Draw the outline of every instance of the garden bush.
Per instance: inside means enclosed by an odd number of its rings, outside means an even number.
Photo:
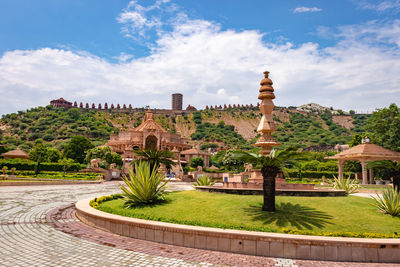
[[[337,173],[338,172],[332,171],[301,171],[301,176],[307,178],[321,178],[324,176],[327,178],[334,178]],[[285,169],[285,173],[291,178],[296,178],[300,176],[299,173],[300,172],[296,169]],[[351,177],[352,179],[355,177],[354,173],[344,172],[344,175]]]
[[[37,164],[33,161],[17,159],[12,159],[14,160],[1,160],[0,163],[0,169],[7,165],[8,169],[10,169],[14,168],[17,170],[34,170],[36,165]],[[55,163],[44,162],[40,164],[41,171],[64,171],[64,166],[63,164]],[[86,167],[86,165],[77,163],[73,163],[65,170],[68,171],[78,171]]]

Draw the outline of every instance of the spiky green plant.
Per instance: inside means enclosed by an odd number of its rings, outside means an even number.
[[[382,197],[377,194],[377,197],[372,197],[375,201],[374,206],[375,206],[381,211],[387,214],[389,214],[393,216],[399,216],[400,214],[400,192],[399,192],[392,187],[383,190],[382,193]]]
[[[125,184],[120,186],[123,192],[124,202],[125,200],[124,206],[129,207],[133,207],[133,206],[150,204],[158,202],[164,199],[165,195],[165,191],[168,181],[163,182],[163,176],[158,170],[155,165],[152,170],[150,167],[150,163],[144,161],[140,161],[135,163],[135,171],[129,170],[129,177],[122,178]]]
[[[211,186],[215,184],[210,177],[205,175],[201,175],[196,181],[194,184],[193,182],[193,186]]]
[[[350,179],[350,175],[346,180],[345,178],[341,179],[341,180],[334,176],[333,188],[335,189],[344,190],[346,195],[353,193],[357,190],[359,189],[360,185],[355,183],[355,182]]]

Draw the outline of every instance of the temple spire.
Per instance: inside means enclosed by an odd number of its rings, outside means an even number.
[[[272,99],[275,99],[274,90],[272,86],[273,83],[271,79],[269,79],[269,71],[264,71],[264,79],[262,79],[260,84],[261,86],[259,90],[260,93],[258,97],[261,101],[260,110],[263,116],[257,129],[261,136],[255,145],[260,147],[263,149],[259,152],[264,155],[269,154],[273,146],[280,146],[271,135],[272,132],[276,131],[276,126],[273,120],[272,113],[274,106]]]

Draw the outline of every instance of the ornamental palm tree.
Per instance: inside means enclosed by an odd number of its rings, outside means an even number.
[[[299,155],[296,148],[288,148],[284,150],[278,151],[272,150],[270,154],[266,156],[259,154],[251,153],[242,151],[234,153],[232,157],[237,160],[241,160],[253,164],[253,166],[261,166],[261,171],[263,178],[263,203],[262,210],[267,211],[275,211],[275,179],[278,173],[281,172],[284,165],[286,163],[293,159]]]
[[[139,157],[140,157],[139,161],[147,161],[150,165],[150,169],[152,170],[156,169],[157,170],[159,168],[160,164],[164,164],[168,170],[171,166],[175,166],[177,164],[172,160],[174,157],[174,153],[170,151],[166,150],[164,150],[144,149],[146,150],[138,150],[134,151],[135,154]]]
[[[376,161],[370,162],[367,164],[367,168],[383,169],[387,169],[389,171],[390,175],[393,179],[393,187],[398,191],[396,192],[400,192],[400,162],[396,162],[387,160],[383,160],[381,161]]]

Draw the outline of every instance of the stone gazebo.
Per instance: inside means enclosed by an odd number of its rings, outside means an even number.
[[[368,138],[364,138],[362,144],[353,147],[347,150],[330,157],[327,157],[327,159],[337,159],[338,163],[339,179],[343,179],[343,166],[346,161],[360,161],[362,168],[362,184],[368,184],[368,175],[366,166],[367,162],[372,161],[387,160],[396,161],[400,161],[400,153],[382,147],[375,144],[371,144]],[[373,176],[373,171],[372,167],[369,171],[370,176],[369,182],[371,185],[374,181]]]

